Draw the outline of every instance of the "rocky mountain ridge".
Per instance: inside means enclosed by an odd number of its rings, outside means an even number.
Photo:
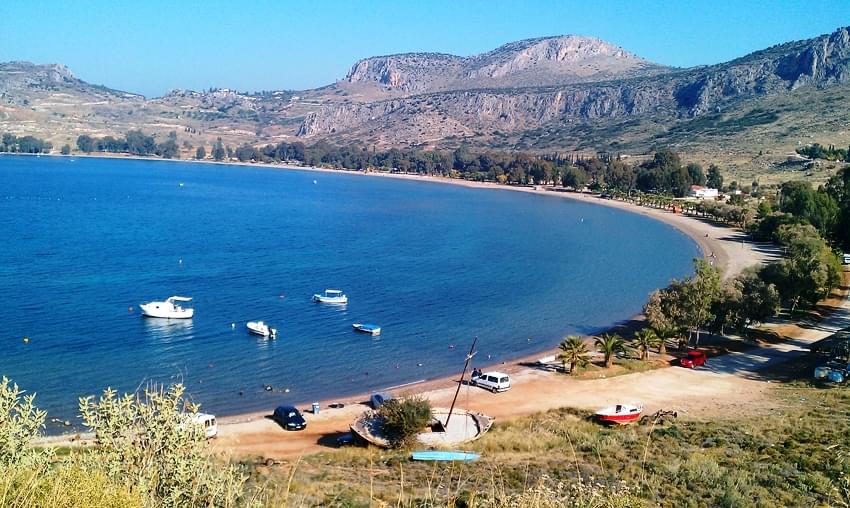
[[[352,136],[374,136],[380,126],[393,132],[396,138],[414,143],[423,120],[430,116],[457,127],[450,135],[464,136],[476,131],[488,130],[500,132],[522,130],[551,123],[594,122],[649,115],[664,115],[673,120],[721,112],[738,101],[781,93],[807,86],[820,88],[850,83],[850,35],[847,28],[841,28],[830,34],[804,41],[790,43],[763,50],[727,63],[689,69],[652,70],[646,73],[634,72],[634,76],[620,76],[616,79],[541,87],[535,86],[513,88],[459,89],[378,101],[327,106],[307,116],[299,129],[299,135],[307,138],[348,132]],[[498,69],[503,67],[490,63],[485,69]]]
[[[371,84],[385,90],[418,93],[463,89],[555,85],[655,73],[668,68],[650,62],[598,38],[573,35],[546,37],[512,42],[488,52],[468,57],[436,53],[412,53],[366,58],[354,64],[343,81],[347,83]]]

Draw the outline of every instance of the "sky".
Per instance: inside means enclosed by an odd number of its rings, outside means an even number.
[[[528,1],[474,0],[324,1],[304,2],[248,0],[146,0],[124,1],[39,0],[2,0],[0,11],[0,61],[23,60],[39,63],[63,63],[85,81],[156,98],[174,88],[201,89],[223,87],[246,91],[317,88],[344,77],[350,66],[359,58],[405,52],[442,52],[465,56],[488,51],[510,41],[552,35],[573,34],[597,36],[649,60],[666,65],[682,67],[723,62],[778,43],[809,38],[850,25],[850,0],[721,0],[689,1],[594,0]]]

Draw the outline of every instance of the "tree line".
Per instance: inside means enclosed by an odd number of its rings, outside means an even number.
[[[154,155],[166,158],[180,158],[180,149],[177,143],[177,135],[175,131],[170,132],[164,142],[157,143],[154,136],[145,134],[140,130],[129,130],[124,137],[116,138],[112,136],[107,136],[100,138],[84,135],[78,136],[76,143],[78,150],[87,153],[97,152],[124,153],[140,156],[149,156]]]
[[[675,280],[666,288],[653,292],[643,309],[651,328],[662,337],[687,336],[685,343],[698,344],[700,329],[705,328],[722,334],[728,328],[742,333],[751,325],[763,322],[777,314],[783,304],[792,314],[799,308],[810,308],[826,297],[841,281],[842,266],[838,254],[806,215],[799,214],[785,202],[786,211],[772,212],[762,209],[751,230],[760,232],[776,242],[783,250],[783,259],[758,267],[753,267],[726,281],[721,281],[719,269],[702,260],[695,260],[695,274],[681,281]]]
[[[825,147],[816,142],[814,144],[796,149],[796,152],[801,155],[814,159],[822,159],[832,161],[839,161],[850,162],[850,146],[847,150],[839,148],[837,150],[833,144]]]
[[[584,158],[579,156],[545,155],[539,156],[521,152],[473,152],[464,147],[453,150],[438,150],[392,149],[380,151],[357,145],[339,147],[322,141],[309,146],[299,142],[260,146],[245,144],[227,153],[241,162],[295,162],[306,165],[358,170],[374,169],[378,170],[460,178],[476,181],[489,181],[507,184],[561,185],[574,188],[633,190],[669,194],[679,197],[685,196],[691,185],[723,185],[719,169],[715,166],[710,167],[708,177],[699,163],[683,164],[678,154],[667,149],[657,151],[651,160],[636,166],[631,166],[618,157],[607,156]]]
[[[29,135],[21,137],[8,133],[4,133],[0,139],[0,153],[28,153],[32,154],[45,153],[50,153],[53,144],[48,141]]]

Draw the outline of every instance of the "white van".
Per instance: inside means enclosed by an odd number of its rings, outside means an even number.
[[[843,256],[843,264],[847,265],[850,264],[850,254],[844,253]]]
[[[218,431],[216,418],[213,414],[197,413],[190,417],[192,423],[196,424],[203,427],[206,439],[216,437]]]
[[[510,377],[504,373],[493,371],[491,372],[485,372],[471,378],[471,385],[478,386],[487,389],[494,393],[506,391],[510,389]]]

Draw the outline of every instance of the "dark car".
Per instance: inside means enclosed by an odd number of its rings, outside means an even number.
[[[337,447],[351,446],[355,444],[355,439],[353,434],[349,432],[350,433],[344,433],[340,435],[336,438],[336,443]]]
[[[683,356],[679,360],[680,366],[688,368],[694,368],[700,366],[705,365],[707,358],[706,354],[702,351],[698,351],[689,351]]]
[[[297,408],[292,406],[284,405],[276,408],[271,418],[286,430],[301,430],[305,429],[307,425],[304,418]]]

